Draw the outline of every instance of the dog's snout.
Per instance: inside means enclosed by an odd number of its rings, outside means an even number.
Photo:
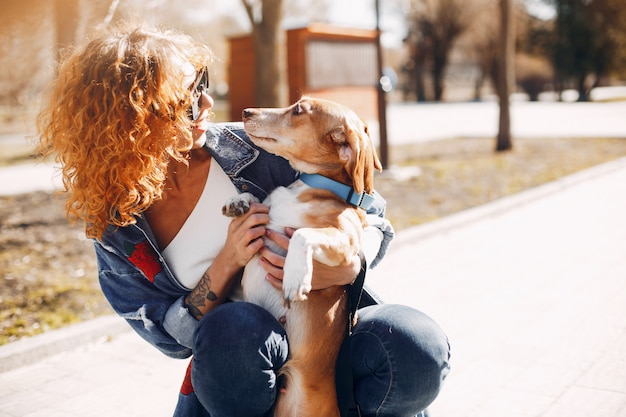
[[[242,112],[242,117],[245,119],[253,116],[253,110],[251,109],[244,109]]]

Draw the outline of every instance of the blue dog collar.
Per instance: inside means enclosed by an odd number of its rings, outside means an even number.
[[[318,174],[313,174],[301,173],[300,178],[304,183],[314,188],[324,189],[332,192],[344,200],[349,204],[367,210],[373,204],[374,200],[373,196],[364,192],[358,193],[352,187],[323,176]]]

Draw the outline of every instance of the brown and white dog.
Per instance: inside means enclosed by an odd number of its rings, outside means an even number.
[[[291,238],[285,262],[282,295],[264,279],[266,273],[255,258],[246,266],[242,282],[245,300],[265,307],[278,319],[286,319],[285,326],[290,348],[289,360],[281,370],[282,386],[276,402],[274,416],[323,417],[339,416],[335,383],[335,369],[338,353],[348,327],[349,312],[347,286],[337,286],[322,290],[311,291],[315,261],[330,266],[346,265],[351,262],[361,247],[361,236],[366,223],[364,210],[353,205],[329,190],[311,187],[300,178],[288,187],[280,187],[272,192],[264,202],[270,207],[270,228],[283,232],[286,226],[298,229]],[[354,194],[371,198],[374,171],[382,168],[364,123],[348,108],[330,101],[305,97],[289,107],[247,109],[243,111],[244,129],[255,144],[269,152],[286,158],[295,169],[305,174],[318,174],[342,184]],[[255,197],[245,192],[233,198],[224,206],[224,214],[233,216],[245,212]],[[278,253],[282,249],[273,247]]]

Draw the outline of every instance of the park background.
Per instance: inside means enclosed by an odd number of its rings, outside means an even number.
[[[615,0],[515,1],[515,87],[511,92],[512,150],[495,153],[499,108],[497,83],[500,1],[480,0],[401,1],[383,0],[379,5],[384,74],[393,88],[385,92],[391,164],[376,180],[377,187],[388,200],[388,216],[398,231],[401,243],[444,221],[508,196],[523,194],[582,170],[626,155],[626,94],[624,69],[625,3]],[[31,140],[36,136],[34,121],[41,93],[53,76],[56,60],[64,48],[85,39],[93,29],[125,18],[177,28],[211,45],[217,59],[211,74],[212,94],[217,98],[216,121],[229,119],[229,42],[262,27],[261,1],[220,0],[170,1],[1,0],[0,5],[0,175],[2,187],[0,199],[0,344],[25,352],[19,360],[37,361],[42,358],[23,347],[38,334],[53,335],[53,329],[80,322],[85,326],[111,314],[98,289],[92,245],[85,239],[81,224],[70,227],[61,210],[62,201],[54,197],[50,187],[54,169],[34,159]],[[454,294],[459,291],[474,294],[473,303],[483,302],[476,291],[483,287],[486,295],[508,293],[497,275],[507,269],[498,262],[495,253],[512,258],[531,256],[536,243],[508,251],[510,243],[505,236],[496,247],[485,248],[475,260],[491,274],[481,277],[458,275],[451,280],[460,286],[454,292],[429,299],[433,287],[465,257],[463,253],[437,253],[438,263],[417,270],[411,290],[401,289],[394,295],[395,283],[384,284],[382,289],[396,298],[411,295],[446,325],[457,347],[455,373],[451,374],[451,392],[478,393],[459,381],[476,375],[467,371],[481,364],[474,360],[469,366],[467,352],[479,353],[480,344],[464,351],[470,340],[457,329],[473,315],[461,311]],[[284,31],[320,23],[348,29],[371,31],[376,27],[375,0],[286,1],[279,20],[277,40],[279,71],[275,82],[260,85],[277,89],[260,95],[275,98],[277,106],[288,103]],[[581,309],[555,297],[550,304],[561,315],[596,317],[603,311]],[[486,310],[484,323],[473,323],[476,335],[488,333],[487,325],[506,314]],[[609,381],[624,380],[623,360],[612,364]],[[597,328],[595,334],[610,338],[624,329],[615,323],[610,329]],[[550,375],[541,394],[556,392],[557,375]],[[517,284],[520,297],[533,301],[532,286]],[[391,261],[395,270],[406,264],[392,246]],[[580,216],[581,225],[591,220],[574,205],[566,211]],[[532,416],[537,405],[525,404],[516,414]],[[506,400],[485,400],[483,406],[507,407]],[[594,288],[584,284],[576,295],[577,302]],[[608,389],[617,399],[622,392],[619,382]],[[439,409],[460,407],[444,397]],[[526,321],[537,315],[529,309],[519,313]],[[6,390],[0,403],[9,404],[13,390]],[[423,266],[428,259],[408,254]],[[263,0],[264,6],[276,6],[282,2]],[[250,105],[258,105],[256,93],[250,95]],[[476,388],[485,398],[493,391]],[[27,183],[34,175],[36,185],[32,190]],[[559,239],[542,244],[559,247]],[[447,64],[441,67],[442,44]],[[490,335],[496,343],[505,335]],[[554,275],[554,285],[565,279]],[[574,269],[578,259],[568,259]],[[590,348],[586,355],[599,356]],[[525,304],[515,297],[513,305]],[[622,411],[620,402],[611,406]],[[546,324],[555,317],[548,313]],[[521,267],[532,270],[529,262]]]

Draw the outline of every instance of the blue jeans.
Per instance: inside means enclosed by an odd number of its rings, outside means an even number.
[[[354,399],[363,416],[414,416],[424,409],[436,398],[449,369],[449,346],[446,336],[434,321],[422,313],[406,306],[384,304],[362,308],[350,342],[349,359],[352,370]],[[233,301],[212,310],[202,319],[196,332],[191,378],[195,394],[202,405],[211,417],[237,416],[264,416],[270,411],[277,394],[277,373],[288,357],[288,344],[284,329],[267,311],[253,304]]]

